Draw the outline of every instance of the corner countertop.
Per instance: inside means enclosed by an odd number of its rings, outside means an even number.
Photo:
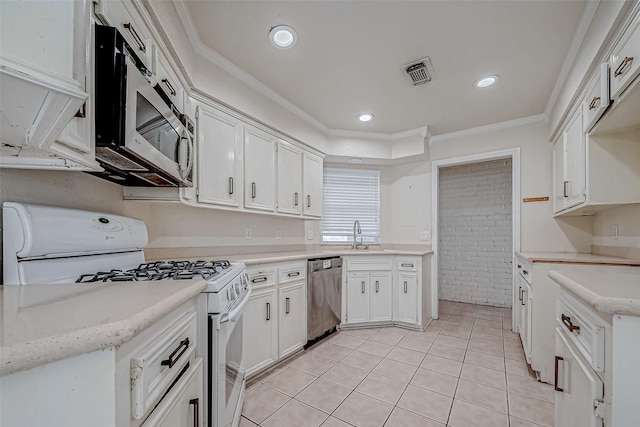
[[[234,261],[243,262],[248,266],[258,264],[282,262],[339,256],[343,257],[348,256],[383,255],[398,255],[421,256],[434,253],[430,247],[422,249],[372,249],[364,250],[342,249],[312,250],[288,252],[275,252],[235,255],[229,258]]]
[[[640,316],[640,269],[629,267],[619,269],[615,272],[608,270],[603,271],[593,270],[588,271],[576,270],[558,271],[552,270],[547,274],[562,287],[578,297],[596,310],[602,313],[635,316]]]
[[[0,314],[2,321],[0,329],[0,376],[29,369],[59,360],[122,344],[182,304],[197,296],[206,286],[205,280],[185,280],[179,281],[128,282],[89,285],[85,284],[73,284],[0,286]]]
[[[524,258],[528,261],[534,263],[553,263],[576,264],[610,265],[629,266],[640,266],[640,259],[634,259],[586,253],[558,252],[516,252],[517,255]]]

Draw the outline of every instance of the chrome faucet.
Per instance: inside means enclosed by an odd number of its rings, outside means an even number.
[[[359,221],[357,220],[354,221],[353,232],[353,238],[352,249],[357,249],[356,233],[359,234],[361,234],[362,233]]]

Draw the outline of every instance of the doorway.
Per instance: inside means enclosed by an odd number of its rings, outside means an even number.
[[[513,281],[513,262],[515,253],[519,248],[519,148],[437,161],[433,161],[433,232],[432,309],[434,319],[439,316],[438,303],[440,299],[458,302],[511,308],[515,297]]]

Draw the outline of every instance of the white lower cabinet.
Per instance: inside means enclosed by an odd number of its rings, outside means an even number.
[[[247,376],[251,375],[274,363],[278,359],[277,312],[277,304],[275,287],[264,290],[256,290],[251,296],[246,306],[243,317],[243,337],[244,359]]]
[[[306,262],[283,263],[249,266],[248,271],[252,294],[244,310],[243,327],[244,363],[247,377],[251,377],[263,371],[277,362],[303,348],[307,341],[306,263]]]
[[[400,322],[410,323],[414,324],[418,323],[418,307],[419,303],[418,296],[418,277],[416,273],[403,273],[398,274],[399,280],[397,289],[398,301],[398,307],[396,320]]]
[[[278,290],[279,296],[279,315],[278,319],[279,339],[279,357],[283,358],[303,347],[306,343],[307,333],[306,284],[304,281],[282,287]]]
[[[345,318],[347,323],[354,323],[365,322],[369,320],[369,314],[370,310],[369,303],[368,280],[369,276],[368,273],[351,273],[347,275],[346,286],[347,290],[346,295],[346,316]]]
[[[184,373],[180,383],[170,391],[142,425],[144,427],[190,427],[202,425],[198,421],[202,419],[202,408],[205,403],[203,397],[203,383],[202,358],[197,358],[194,364]]]
[[[370,321],[388,321],[392,319],[392,274],[387,272],[378,272],[369,274],[370,302]]]
[[[520,336],[524,351],[527,363],[531,363],[532,359],[532,327],[533,305],[533,290],[531,286],[522,276],[520,273],[516,278],[517,288],[517,330]]]

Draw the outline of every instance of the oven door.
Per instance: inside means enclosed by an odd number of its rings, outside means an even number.
[[[125,148],[140,158],[152,164],[162,171],[172,176],[184,185],[192,185],[189,181],[189,174],[193,165],[193,140],[178,118],[134,65],[127,59],[127,78],[126,123]]]
[[[247,287],[245,293],[239,298],[229,312],[218,315],[209,315],[210,335],[209,345],[210,363],[209,393],[210,405],[210,427],[234,427],[238,425],[244,397],[245,385],[245,372],[243,366],[243,309],[248,300],[251,290]]]

